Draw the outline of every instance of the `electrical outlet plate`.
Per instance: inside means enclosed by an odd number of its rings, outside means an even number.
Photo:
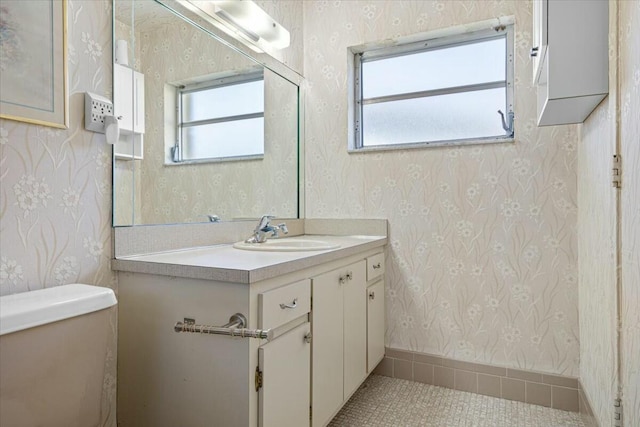
[[[104,122],[105,116],[113,116],[114,112],[113,103],[109,99],[86,91],[85,96],[85,129],[90,131],[102,133],[105,133]]]

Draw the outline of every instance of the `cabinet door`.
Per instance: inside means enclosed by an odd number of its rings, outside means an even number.
[[[348,267],[351,277],[344,286],[344,399],[348,398],[353,393],[366,377],[367,371],[367,302],[363,297],[366,293],[366,262],[363,260]]]
[[[133,81],[134,85],[133,114],[133,129],[135,133],[145,133],[145,114],[144,75],[138,72],[134,71]]]
[[[134,79],[133,70],[127,67],[117,64],[113,64],[114,80],[114,113],[116,117],[122,117],[119,121],[119,127],[121,131],[133,131],[133,100],[135,95],[133,90],[134,88]]]
[[[263,386],[259,391],[259,427],[294,427],[309,426],[310,392],[310,345],[305,338],[310,331],[310,324],[307,322],[259,348],[259,364],[263,373]]]
[[[334,414],[343,401],[343,286],[340,282],[340,277],[346,274],[345,268],[320,275],[312,279],[312,361],[313,365],[312,374],[312,426],[317,427],[324,426]]]
[[[367,288],[367,372],[371,373],[384,356],[385,319],[384,290],[384,282],[381,280]]]
[[[531,53],[533,61],[533,83],[534,85],[538,84],[542,69],[543,57],[545,56],[548,43],[547,39],[548,31],[548,0],[533,0],[533,35],[532,42],[533,44]]]
[[[145,133],[145,118],[144,75],[129,68],[118,64],[114,64],[114,113],[117,117],[121,117],[119,124],[120,130],[125,132],[134,132],[140,134]]]

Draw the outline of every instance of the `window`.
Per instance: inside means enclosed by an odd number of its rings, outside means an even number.
[[[264,82],[263,73],[243,75],[213,80],[202,83],[179,87],[177,91],[177,120],[176,124],[177,142],[171,150],[171,160],[175,163],[199,161],[233,160],[251,158],[261,158],[264,154]]]
[[[354,138],[351,149],[415,145],[443,145],[501,141],[513,138],[513,25],[490,29],[354,53]]]

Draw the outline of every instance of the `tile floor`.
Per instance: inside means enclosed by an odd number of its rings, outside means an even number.
[[[329,427],[347,426],[351,427],[368,426],[376,426],[383,427],[400,426],[478,427],[482,426],[493,427],[584,427],[578,413],[570,412],[445,388],[416,382],[375,375],[371,375],[332,421]]]

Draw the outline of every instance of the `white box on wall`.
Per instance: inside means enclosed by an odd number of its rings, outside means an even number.
[[[145,106],[144,75],[126,66],[114,63],[114,111],[119,120],[120,133],[120,137],[114,148],[115,158],[126,159],[143,159],[143,145],[145,129]]]
[[[608,94],[608,36],[609,4],[604,0],[534,0],[534,37],[532,50],[534,83],[537,87],[537,126],[582,123],[596,107]]]

